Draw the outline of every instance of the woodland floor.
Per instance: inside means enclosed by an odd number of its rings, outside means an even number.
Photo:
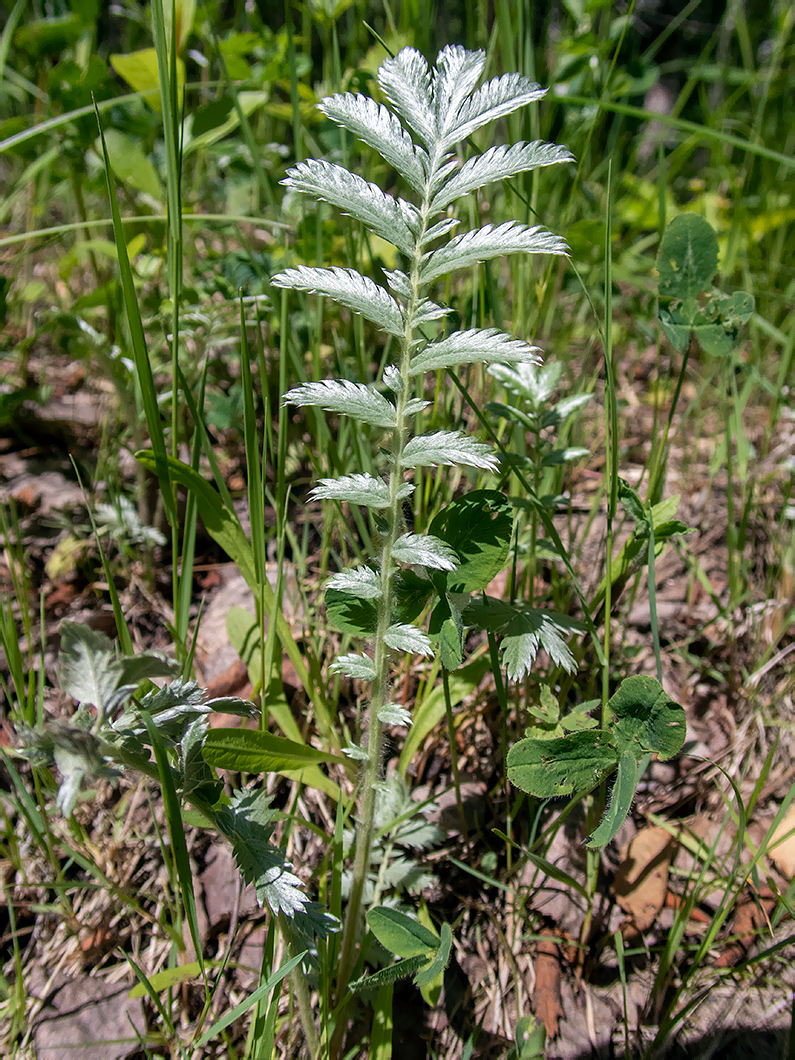
[[[555,1034],[548,1057],[620,1056],[652,1037],[668,998],[651,996],[659,948],[671,931],[690,864],[685,846],[650,832],[651,851],[634,857],[646,877],[664,864],[655,898],[620,881],[627,870],[626,845],[658,815],[704,837],[717,837],[732,797],[726,776],[737,784],[747,804],[772,744],[778,737],[739,856],[745,859],[793,784],[792,741],[795,688],[795,630],[790,629],[761,670],[756,663],[795,603],[795,587],[782,583],[771,593],[767,576],[775,524],[760,515],[782,491],[783,461],[795,452],[795,423],[782,417],[766,446],[767,412],[749,408],[745,415],[749,440],[770,456],[753,464],[755,498],[744,551],[748,590],[742,607],[727,612],[726,479],[709,468],[721,425],[707,414],[699,438],[676,434],[665,494],[682,494],[678,517],[694,529],[657,562],[657,603],[665,688],[687,711],[688,744],[676,761],[654,764],[644,777],[632,815],[605,856],[587,947],[579,947],[586,909],[576,893],[528,866],[503,891],[489,886],[454,862],[482,871],[484,852],[505,850],[492,833],[507,826],[498,708],[487,682],[463,709],[457,737],[469,829],[463,835],[451,791],[451,761],[443,725],[425,741],[411,768],[413,786],[438,802],[437,818],[447,838],[426,860],[437,882],[423,893],[429,907],[457,920],[454,953],[439,1006],[429,1011],[411,986],[395,989],[396,1058],[459,1057],[468,1036],[480,1026],[473,1057],[504,1057],[518,1016],[534,1010]],[[114,786],[103,782],[75,811],[91,841],[83,851],[117,888],[138,900],[144,915],[134,915],[111,889],[76,887],[72,923],[56,914],[46,866],[16,821],[18,840],[27,857],[23,880],[10,861],[0,866],[13,897],[28,1001],[29,1039],[22,1055],[55,1060],[68,1042],[81,1060],[142,1056],[129,1027],[153,1030],[158,1020],[149,1002],[128,997],[132,979],[122,951],[132,953],[149,974],[166,966],[171,942],[157,925],[168,890],[152,817],[163,820],[158,791],[132,778]],[[54,668],[60,620],[70,618],[113,633],[113,620],[74,467],[94,468],[107,431],[112,429],[113,393],[86,378],[82,365],[47,356],[46,380],[54,389],[45,408],[29,402],[0,441],[0,478],[5,496],[13,498],[34,587],[44,600],[46,709],[57,716],[72,709],[58,693]],[[793,942],[757,966],[747,961],[756,949],[792,935],[792,922],[780,921],[771,939],[758,918],[770,905],[769,881],[786,890],[792,876],[771,863],[768,876],[741,895],[687,996],[705,998],[668,1043],[674,1056],[783,1056],[795,981]],[[212,1005],[217,1016],[256,986],[266,921],[249,888],[240,889],[230,850],[192,828],[189,837],[205,956],[232,955]],[[236,569],[204,537],[197,557],[196,604],[205,599],[197,659],[199,679],[217,694],[248,695],[247,673],[227,639],[225,621],[230,605],[253,606]],[[141,559],[131,554],[118,569],[121,598],[137,647],[169,649],[170,571],[158,568],[151,579]],[[572,514],[557,523],[564,542],[573,537],[582,575],[603,570],[604,519],[589,517],[600,481],[598,437],[592,461],[571,479]],[[632,660],[632,672],[655,672],[646,584],[642,578],[628,589],[616,610],[614,654]],[[648,457],[654,410],[636,397],[632,379],[623,378],[622,473],[636,482]],[[582,824],[573,813],[546,856],[560,869],[583,883]],[[321,855],[319,839],[310,830],[292,835],[290,858],[308,884]],[[333,818],[319,793],[305,788],[294,808],[333,831]],[[691,911],[683,947],[707,930],[715,908],[706,900]],[[183,1028],[188,1028],[202,1005],[199,987],[182,987]],[[285,666],[282,679],[295,716],[306,717],[297,682]],[[629,951],[624,994],[611,936],[618,930]],[[298,1056],[297,1028],[285,1025],[279,1043],[285,1057]],[[297,595],[287,616],[300,642],[305,617]],[[1,911],[6,974],[13,974],[8,919]],[[229,461],[229,487],[242,497],[242,468]],[[730,823],[719,842],[730,858],[737,846]],[[125,458],[113,473],[133,484],[133,461]],[[52,817],[53,834],[75,840],[67,822]],[[230,1027],[232,1047],[241,1051],[245,1026]],[[270,778],[276,797],[287,799],[289,782]],[[7,568],[0,560],[0,591],[12,590]],[[4,743],[13,743],[13,730],[6,724]],[[44,379],[44,363],[31,366]]]

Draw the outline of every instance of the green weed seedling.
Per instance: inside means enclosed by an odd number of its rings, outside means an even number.
[[[450,210],[458,200],[496,181],[572,159],[567,149],[539,142],[497,146],[462,162],[465,141],[481,127],[540,98],[544,90],[520,74],[507,74],[476,88],[486,64],[485,54],[447,46],[431,69],[418,51],[407,47],[380,67],[377,80],[387,104],[354,94],[336,95],[319,103],[322,113],[377,151],[404,178],[412,199],[396,198],[340,165],[311,159],[290,169],[285,184],[346,213],[402,253],[405,266],[386,273],[389,290],[355,269],[298,265],[274,276],[273,285],[330,298],[370,321],[388,335],[392,359],[378,379],[312,381],[292,389],[283,400],[296,406],[312,406],[353,418],[371,429],[378,447],[377,470],[325,478],[313,489],[314,498],[368,508],[382,545],[375,561],[333,575],[325,597],[330,624],[372,644],[372,652],[338,656],[331,670],[368,683],[371,689],[364,727],[365,743],[348,748],[349,755],[364,762],[354,867],[340,957],[338,997],[343,999],[355,965],[364,892],[369,870],[386,726],[411,724],[410,713],[392,700],[390,676],[396,655],[438,655],[446,671],[461,665],[470,594],[481,591],[507,561],[513,511],[502,494],[481,489],[452,502],[435,517],[426,534],[405,532],[402,508],[414,489],[411,477],[417,469],[442,465],[492,471],[498,466],[489,446],[461,432],[445,430],[416,434],[417,420],[429,403],[423,398],[423,381],[429,373],[457,372],[463,365],[536,362],[537,349],[495,328],[444,332],[443,323],[451,311],[431,297],[441,277],[507,253],[566,253],[565,242],[542,228],[510,221],[452,235],[459,222]],[[422,952],[407,953],[390,934],[384,944],[405,961],[436,962],[449,951],[449,928],[443,929],[442,942],[427,938]],[[433,607],[427,632],[416,623],[429,603]],[[535,629],[524,639],[537,645],[541,634]],[[370,909],[370,928],[381,913]],[[413,963],[402,970],[425,973]]]

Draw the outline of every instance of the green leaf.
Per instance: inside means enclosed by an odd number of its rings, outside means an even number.
[[[367,912],[366,917],[368,926],[380,944],[390,952],[401,958],[407,958],[419,956],[429,957],[439,949],[440,938],[415,919],[396,909],[385,907],[375,907]]]
[[[449,596],[446,600],[449,613],[442,623],[439,635],[439,644],[440,660],[445,670],[450,671],[456,670],[462,665],[464,644],[464,628],[461,613]]]
[[[427,961],[427,956],[421,955],[399,961],[383,968],[369,976],[362,977],[351,984],[350,989],[353,994],[372,988],[379,988],[395,982],[399,979],[404,978],[421,968]]]
[[[290,771],[322,762],[341,761],[337,756],[297,742],[262,731],[233,728],[215,728],[208,732],[204,743],[203,754],[206,761],[215,768],[252,773],[279,772]]]
[[[515,786],[537,798],[548,798],[591,790],[617,764],[618,756],[607,732],[600,729],[573,733],[560,738],[543,740],[528,738],[520,741],[511,748],[507,757],[508,777]]]
[[[686,723],[684,709],[670,698],[656,679],[647,675],[634,675],[623,680],[617,691],[610,699],[608,705],[617,720],[615,725],[616,743],[620,751],[631,750],[637,760],[647,753],[655,753],[662,759],[668,759],[680,751],[686,736]]]
[[[638,775],[638,760],[630,750],[624,750],[619,758],[617,775],[610,796],[610,801],[606,812],[600,824],[586,842],[586,846],[592,849],[602,849],[613,839],[626,818],[636,791]]]
[[[146,194],[160,202],[163,194],[161,183],[154,165],[144,152],[139,141],[117,129],[110,128],[105,131],[105,142],[113,170],[119,179],[133,188]],[[94,147],[101,158],[102,152],[101,143]]]
[[[155,48],[147,48],[127,54],[110,54],[110,63],[113,68],[135,91],[140,92],[148,104],[159,113],[162,107],[157,55]],[[181,58],[177,57],[177,84],[180,89],[185,83],[185,66]]]
[[[446,921],[441,924],[441,938],[435,954],[430,964],[418,971],[415,976],[415,984],[421,988],[429,985],[444,971],[449,961],[452,944],[452,932],[450,926]]]
[[[693,213],[684,213],[673,219],[665,230],[659,249],[657,267],[660,278],[659,291],[661,296],[682,299],[694,298],[708,289],[718,268],[718,243],[716,234],[709,223],[703,218]]]
[[[147,977],[149,988],[158,993],[192,979],[200,976],[202,972],[202,967],[197,961],[167,969]],[[147,996],[149,992],[143,984],[139,983],[130,990],[128,997],[132,999]],[[205,962],[205,968],[212,968],[221,962],[216,960]]]
[[[377,606],[373,600],[360,598],[336,589],[330,588],[325,591],[324,598],[328,622],[337,631],[359,635],[369,636],[375,632],[377,621]]]
[[[502,493],[490,490],[479,490],[458,498],[445,507],[432,521],[428,532],[446,543],[455,550],[461,561],[457,570],[448,576],[448,591],[459,593],[481,591],[504,568],[508,555],[513,523],[512,507]]]

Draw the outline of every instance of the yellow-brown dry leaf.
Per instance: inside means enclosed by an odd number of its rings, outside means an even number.
[[[547,939],[541,939],[537,945],[535,963],[535,986],[533,998],[533,1009],[536,1017],[543,1022],[549,1039],[554,1038],[558,1032],[559,1020],[563,1013],[560,993],[561,970],[559,952],[555,943]]]
[[[795,878],[795,801],[789,808],[784,817],[775,830],[771,838],[769,846],[769,853],[779,870],[790,879]]]
[[[664,904],[668,886],[668,873],[675,847],[675,843],[669,832],[660,827],[646,827],[639,832],[630,844],[616,874],[614,889],[618,903],[631,918],[638,931],[644,931],[653,924]]]

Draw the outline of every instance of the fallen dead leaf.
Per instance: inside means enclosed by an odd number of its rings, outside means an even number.
[[[563,1013],[561,1002],[561,970],[558,946],[550,940],[541,940],[536,948],[535,967],[535,987],[533,997],[533,1007],[535,1015],[543,1022],[549,1039],[557,1037],[559,1020]]]
[[[769,852],[778,869],[789,879],[795,878],[795,802],[793,802],[772,835],[769,846]]]
[[[616,874],[614,888],[618,904],[631,919],[632,926],[638,931],[647,930],[655,921],[664,904],[668,888],[668,874],[675,847],[675,841],[668,831],[660,827],[648,827],[641,830],[630,843]]]
[[[736,906],[732,929],[735,940],[727,945],[716,959],[715,966],[721,968],[731,967],[738,963],[746,954],[750,945],[768,922],[769,916],[776,904],[776,898],[768,888],[758,894],[751,894],[740,900]]]

